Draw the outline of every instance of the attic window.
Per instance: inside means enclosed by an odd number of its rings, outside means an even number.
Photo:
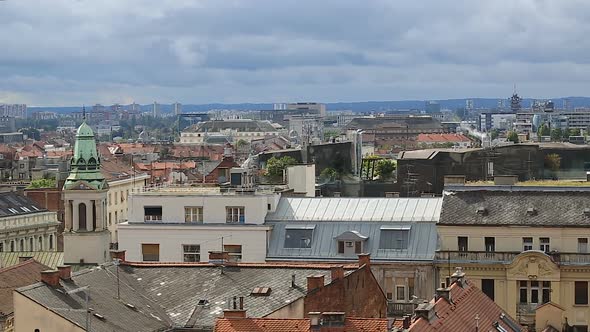
[[[584,211],[583,212],[585,216],[590,216],[590,208],[584,208]]]
[[[484,216],[488,214],[488,212],[486,208],[482,207],[478,207],[476,211],[477,214],[480,215]]]
[[[251,293],[252,296],[269,296],[271,292],[271,288],[269,287],[255,287]]]
[[[209,305],[209,301],[205,299],[200,299],[197,304],[197,305],[202,306],[204,306]]]
[[[527,213],[528,216],[533,216],[537,214],[537,210],[536,209],[531,207],[532,208],[528,208],[526,213]]]

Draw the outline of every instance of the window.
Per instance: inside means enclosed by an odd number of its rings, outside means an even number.
[[[25,251],[24,239],[21,239],[20,242],[20,251]]]
[[[588,332],[588,326],[586,325],[575,325],[571,331],[574,332]]]
[[[201,207],[185,207],[185,222],[190,223],[202,223],[203,221],[203,208]]]
[[[111,193],[108,193],[108,199],[107,197],[108,203],[109,207],[111,204]]]
[[[387,229],[382,228],[380,234],[379,249],[395,249],[400,250],[408,248],[409,236],[410,228]]]
[[[51,233],[49,236],[49,249],[52,250],[54,249],[53,244],[53,236]]]
[[[124,202],[125,200],[124,192],[122,190],[120,193],[121,202]]]
[[[183,261],[186,262],[200,262],[200,245],[183,245]]]
[[[338,252],[339,254],[343,254],[344,253],[345,241],[338,241]]]
[[[488,296],[491,300],[494,300],[495,286],[494,279],[482,279],[482,292]]]
[[[34,251],[34,240],[31,236],[31,238],[29,238],[29,249],[30,251]]]
[[[360,241],[355,241],[355,254],[359,254],[362,253],[362,242]]]
[[[587,305],[588,303],[588,282],[586,281],[575,281],[575,303],[573,304],[580,305]]]
[[[578,238],[578,252],[581,253],[587,253],[588,251],[588,238]]]
[[[519,303],[524,304],[528,303],[528,299],[527,296],[528,292],[527,281],[520,281],[519,284],[520,285],[519,290]]]
[[[234,262],[240,262],[242,259],[242,246],[240,245],[224,245],[224,251],[228,252],[229,257],[229,261]]]
[[[542,303],[545,303],[550,302],[551,296],[551,283],[548,281],[543,281],[542,284]]]
[[[12,241],[10,243],[10,251],[13,252],[15,251],[15,243],[16,242]]]
[[[272,206],[270,205],[272,204],[267,204],[267,210],[270,211]]]
[[[551,298],[551,281],[519,281],[520,289],[520,304],[537,304],[549,302]]]
[[[458,244],[458,250],[461,251],[465,252],[468,251],[468,237],[460,236],[457,238]]]
[[[108,217],[108,222],[109,226],[112,225],[112,214],[110,211]]]
[[[243,207],[226,207],[226,223],[244,223],[245,221],[245,208]]]
[[[142,251],[143,261],[155,261],[155,262],[159,261],[159,244],[142,244]]]
[[[533,250],[533,238],[531,237],[524,237],[522,238],[523,244],[523,251]]]
[[[115,192],[114,197],[114,204],[117,205],[118,203],[118,192]]]
[[[550,251],[550,239],[548,238],[540,238],[540,250],[546,252],[544,253],[549,253]]]
[[[298,229],[292,228],[294,229],[286,229],[286,232],[284,246],[286,248],[311,248],[313,232],[313,228],[302,228]]]
[[[398,286],[400,285],[396,286],[396,300],[399,301],[404,301],[406,300],[405,291],[405,286]]]
[[[160,206],[144,206],[144,220],[147,221],[161,221],[162,219],[162,207]],[[115,222],[117,222],[116,219]]]
[[[495,237],[485,237],[484,241],[485,243],[485,251],[488,252],[494,252],[495,250]]]
[[[0,242],[0,252],[3,252],[4,250],[4,243],[2,242]]]
[[[41,235],[38,239],[38,249],[39,251],[43,251],[43,238]]]

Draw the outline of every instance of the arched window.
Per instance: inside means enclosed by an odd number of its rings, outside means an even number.
[[[29,240],[29,250],[31,251],[35,251],[34,246],[34,241],[32,237]]]
[[[84,158],[79,158],[77,162],[78,169],[83,170],[87,169],[86,168],[86,162]]]
[[[88,162],[88,169],[91,170],[95,170],[96,168],[97,163],[95,158],[93,157],[91,157]]]
[[[53,248],[53,236],[51,233],[49,236],[49,249],[52,250]]]
[[[78,207],[79,223],[79,230],[86,230],[87,228],[86,224],[87,224],[86,205],[85,203],[80,203]]]
[[[43,238],[41,235],[38,239],[38,245],[39,243],[38,250],[39,251],[43,251]]]

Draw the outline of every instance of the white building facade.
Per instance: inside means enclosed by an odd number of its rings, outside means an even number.
[[[245,262],[265,262],[269,226],[264,224],[266,214],[276,209],[280,195],[273,192],[260,190],[243,192],[238,190],[222,191],[218,188],[181,187],[168,187],[133,193],[129,198],[128,220],[118,225],[119,250],[126,250],[126,256],[129,261],[192,262],[208,262],[210,251],[224,251],[229,253],[230,260]]]

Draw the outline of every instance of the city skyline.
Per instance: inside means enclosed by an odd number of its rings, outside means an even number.
[[[0,18],[4,23],[1,39],[8,46],[0,56],[0,70],[5,78],[0,85],[0,103],[24,103],[35,106],[75,106],[94,100],[104,103],[171,103],[177,100],[188,104],[304,101],[343,102],[370,100],[408,100],[468,98],[510,96],[515,83],[520,95],[534,98],[550,98],[554,96],[586,96],[590,70],[586,54],[590,46],[584,37],[590,26],[587,22],[590,4],[582,1],[547,2],[543,1],[498,1],[487,3],[436,1],[407,4],[374,0],[370,3],[239,1],[228,2],[164,1],[105,1],[97,2],[61,0],[49,2],[25,0],[0,2]]]

